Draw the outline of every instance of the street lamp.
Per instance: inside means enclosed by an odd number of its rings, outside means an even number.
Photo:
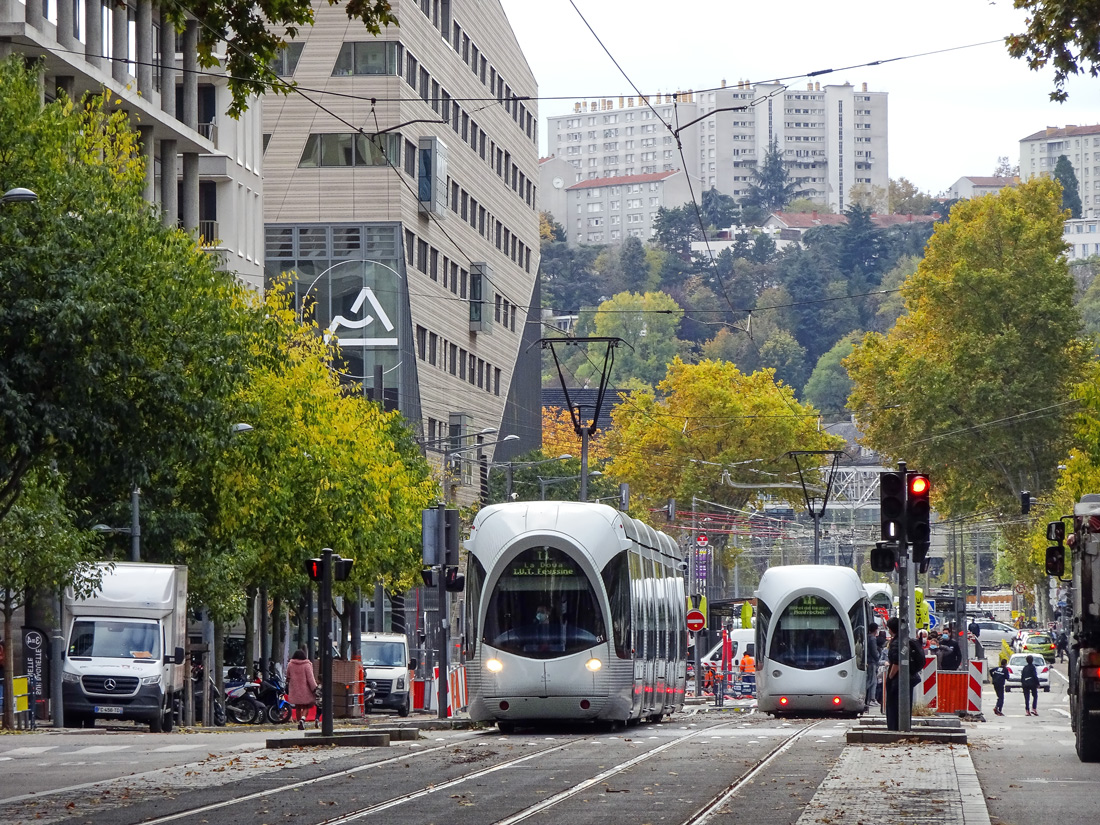
[[[490,442],[484,442],[482,433],[476,434],[477,443],[469,446],[445,450],[444,465],[445,469],[444,476],[446,486],[445,493],[445,498],[450,499],[451,484],[447,481],[446,475],[450,470],[454,458],[466,452],[477,451],[481,478],[480,498],[484,504],[487,496],[487,466],[484,455],[481,451],[486,447],[493,446],[510,441],[519,440],[519,436],[515,434],[508,435],[501,439]]]
[[[36,202],[38,198],[37,194],[31,190],[20,187],[16,187],[5,192],[3,196],[0,196],[0,204],[4,204],[24,202]]]
[[[131,524],[130,528],[118,527],[112,527],[102,523],[94,525],[92,531],[105,534],[121,534],[131,536],[131,545],[130,562],[140,562],[141,533],[140,526],[140,488],[135,484],[131,491]]]

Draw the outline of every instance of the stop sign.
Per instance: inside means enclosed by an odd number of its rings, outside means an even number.
[[[686,622],[688,630],[694,632],[702,630],[706,624],[706,619],[704,614],[698,610],[690,610],[686,615]]]

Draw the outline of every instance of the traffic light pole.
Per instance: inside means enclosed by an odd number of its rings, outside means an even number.
[[[910,578],[910,562],[909,547],[906,534],[903,530],[899,544],[898,575],[899,588],[898,633],[898,662],[899,670],[897,682],[898,692],[898,722],[900,731],[909,732],[912,727],[912,690],[910,686],[909,649],[910,628],[909,623],[913,593]],[[906,463],[899,461],[897,466],[902,479],[906,479]],[[907,483],[904,487],[906,498],[908,494]]]
[[[332,603],[333,549],[325,547],[322,551],[322,574],[320,591],[321,656],[322,708],[322,735],[328,737],[333,736],[333,714],[332,663],[332,628],[331,613]]]
[[[440,503],[435,510],[437,520],[435,533],[436,553],[436,562],[439,566],[436,584],[440,623],[438,639],[438,659],[439,673],[437,699],[438,697],[438,719],[447,719],[448,690],[449,648],[450,641],[449,598],[446,588],[446,503]]]

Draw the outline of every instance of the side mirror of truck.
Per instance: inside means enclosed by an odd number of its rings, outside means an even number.
[[[1048,522],[1046,536],[1049,541],[1062,544],[1065,538],[1065,525],[1062,521]]]
[[[174,650],[174,654],[172,658],[172,663],[178,664],[182,664],[186,662],[186,653],[184,647],[176,647]]]
[[[1047,547],[1046,553],[1045,568],[1047,575],[1062,578],[1065,573],[1065,548],[1059,545]]]
[[[417,659],[413,658],[408,663],[408,670],[415,670],[418,665]]]

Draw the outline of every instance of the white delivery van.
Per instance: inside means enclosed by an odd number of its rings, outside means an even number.
[[[64,595],[62,624],[67,643],[62,670],[62,697],[65,724],[70,727],[92,727],[96,717],[147,723],[152,732],[170,731],[174,725],[176,706],[183,699],[186,633],[187,567],[144,563],[99,563],[102,573],[101,588],[87,598],[77,599],[70,588]]]
[[[380,708],[396,710],[401,717],[408,716],[411,705],[411,692],[412,672],[417,666],[416,660],[410,658],[407,636],[399,633],[362,633],[360,650],[365,683],[375,682],[375,697],[371,707],[364,708],[365,712]]]
[[[732,662],[736,669],[742,656],[747,652],[755,659],[757,658],[755,651],[755,629],[749,629],[738,628],[729,631],[732,654]],[[722,642],[720,637],[718,643],[702,657],[701,663],[703,667],[710,665],[720,668],[722,661]]]

